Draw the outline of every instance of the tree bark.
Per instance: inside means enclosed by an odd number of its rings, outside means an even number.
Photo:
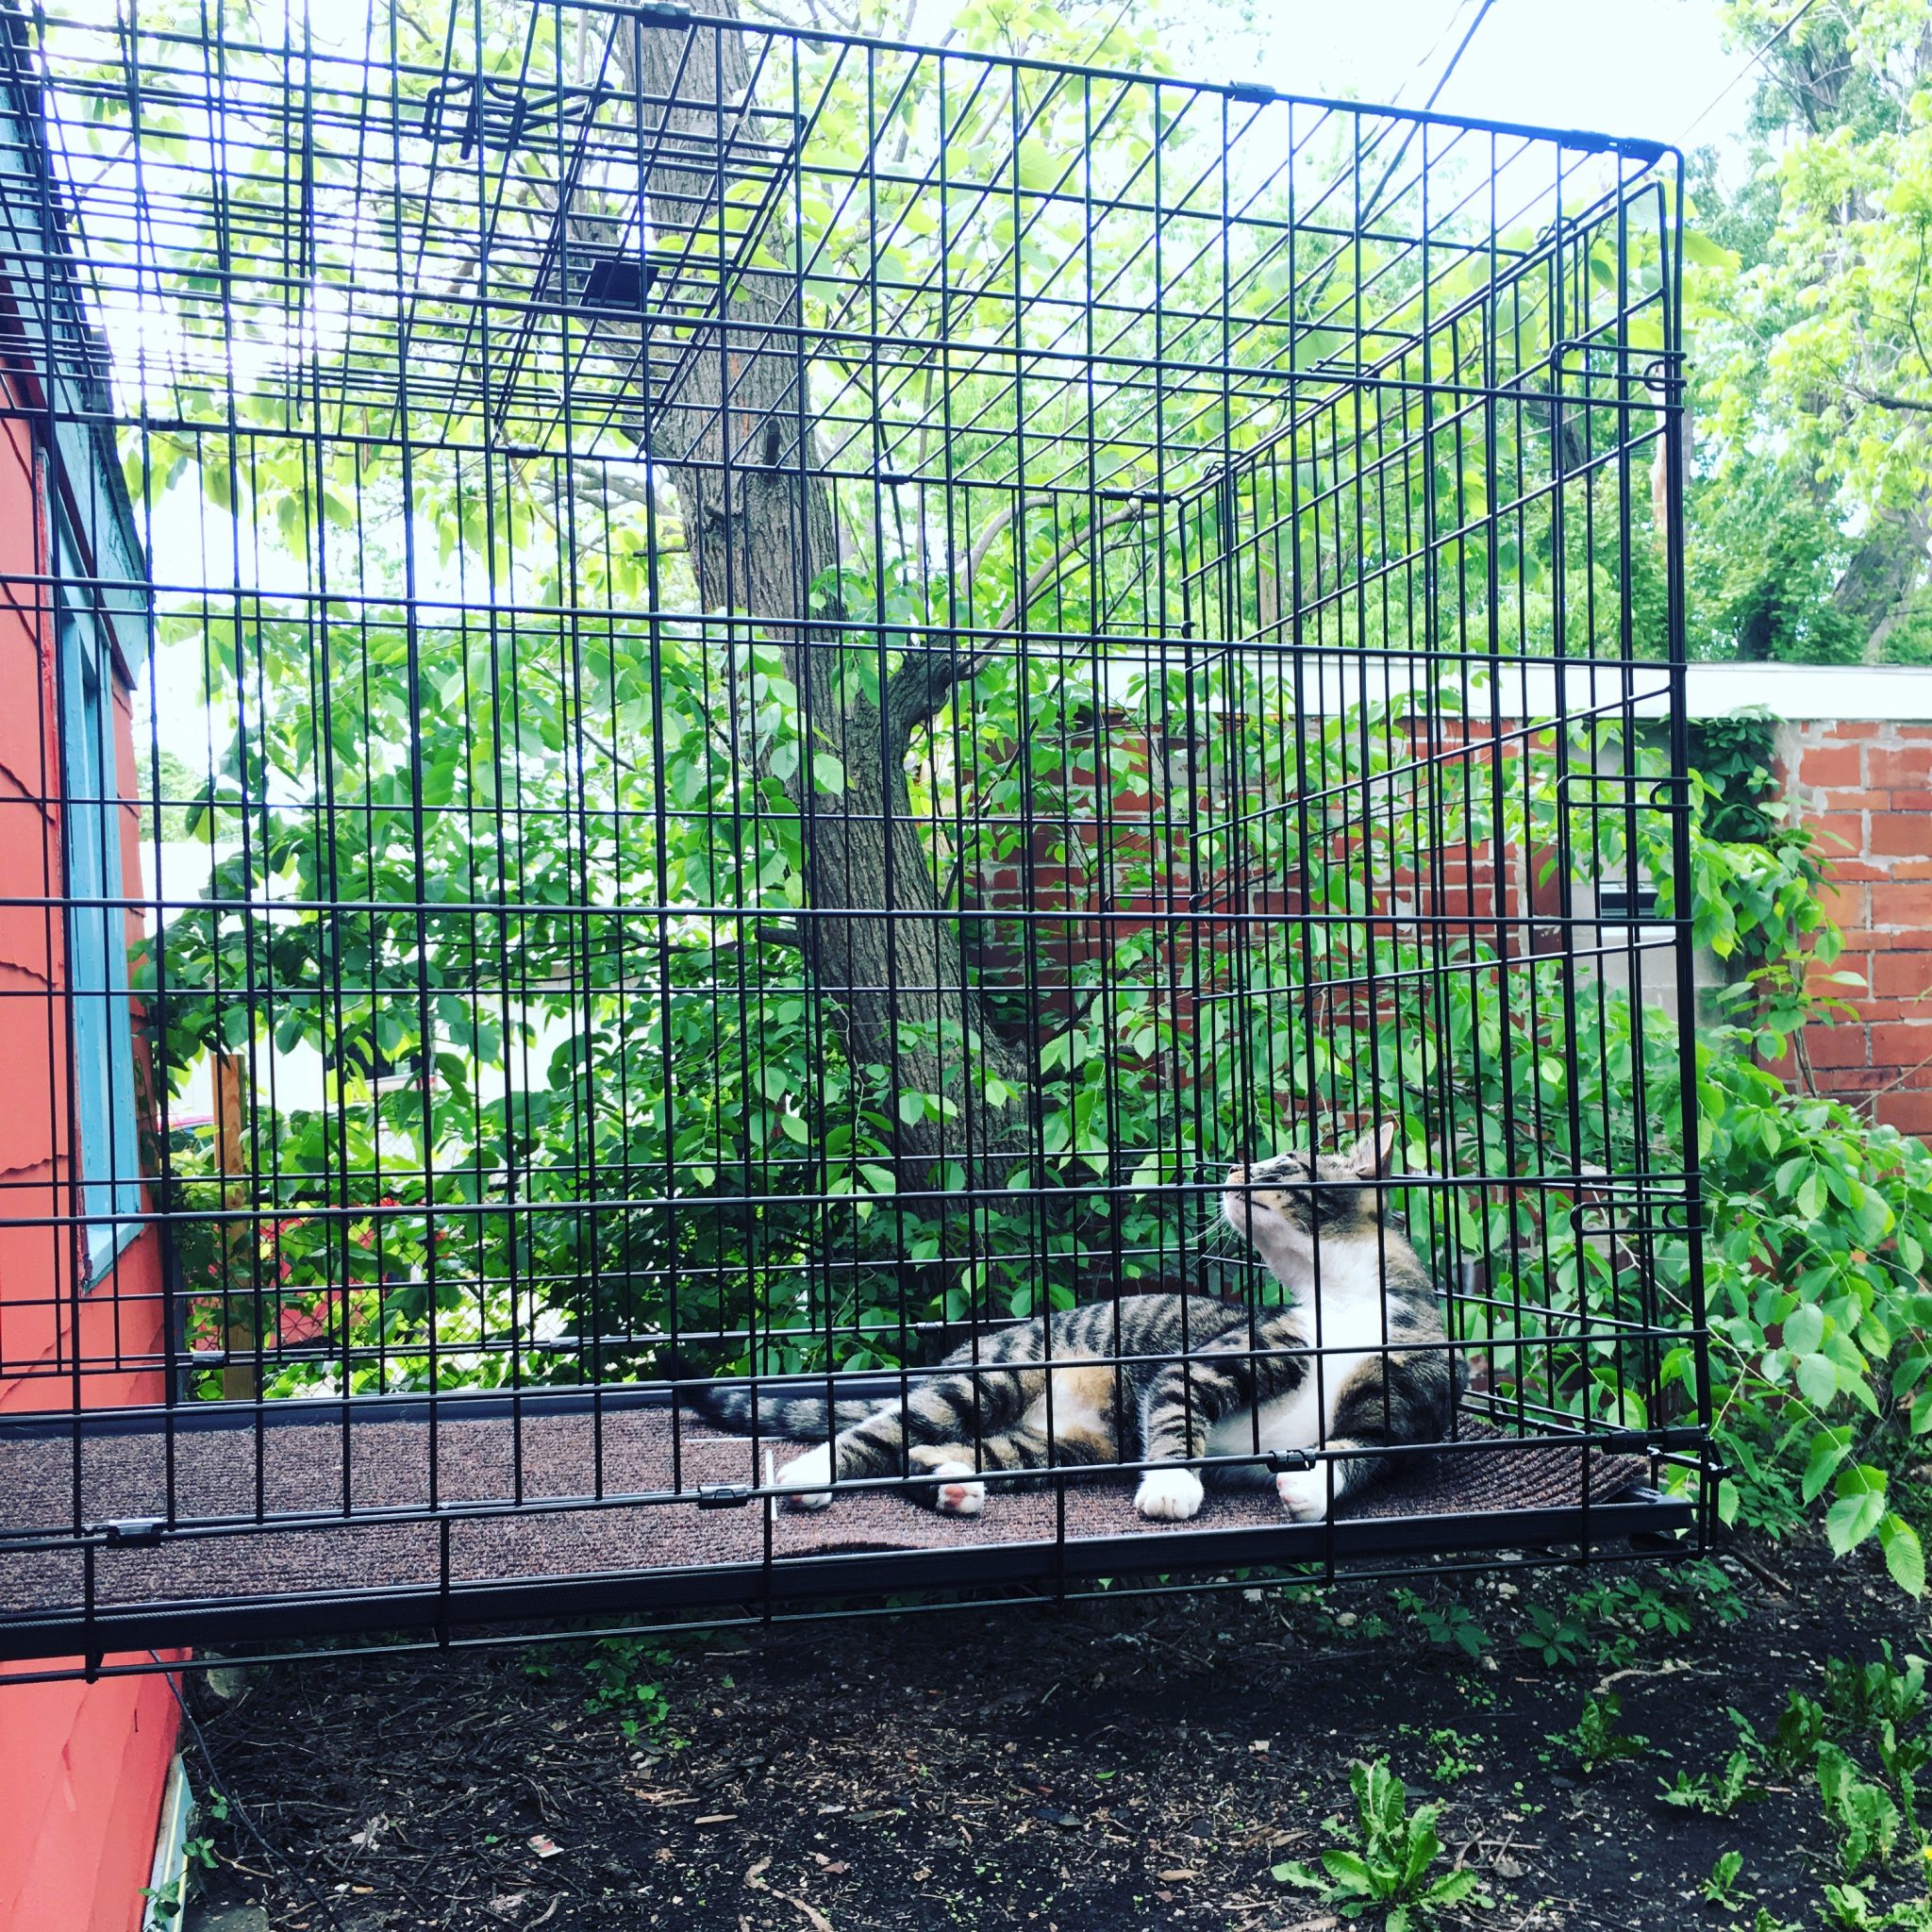
[[[768,136],[743,115],[752,74],[742,37],[714,30],[651,26],[619,16],[612,51],[620,71],[642,98],[643,192],[659,256],[686,258],[669,275],[714,284],[713,319],[693,328],[676,376],[663,392],[642,396],[647,453],[675,489],[705,611],[744,613],[780,649],[800,701],[804,741],[798,771],[783,784],[802,821],[807,879],[807,959],[813,983],[838,1008],[852,1062],[886,1068],[900,1152],[914,1163],[901,1185],[930,1185],[941,1158],[963,1161],[971,1184],[999,1186],[1030,1143],[1031,1058],[986,1024],[912,812],[906,770],[913,709],[886,679],[884,658],[872,630],[842,631],[836,590],[825,576],[840,559],[833,486],[819,465],[795,278],[738,269],[724,257],[717,219],[737,158],[755,139],[769,165]],[[905,1123],[895,1100],[913,1091],[951,1098],[959,1115]],[[815,756],[836,758],[843,789],[824,790],[813,780]],[[1001,1109],[977,1098],[987,1075],[1003,1080],[1015,1096]],[[712,0],[711,11],[737,14],[737,0]]]
[[[1928,539],[1932,539],[1932,522],[1918,508],[1885,511],[1874,519],[1864,541],[1840,577],[1833,592],[1833,606],[1864,628],[1863,662],[1879,662],[1886,637],[1902,614],[1925,563]]]

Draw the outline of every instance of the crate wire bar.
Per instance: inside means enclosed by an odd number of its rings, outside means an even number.
[[[667,7],[509,0],[434,9],[203,10],[130,1],[7,13],[7,421],[58,487],[7,551],[6,958],[17,1086],[0,1241],[0,1657],[26,1658],[675,1612],[779,1615],[913,1591],[1075,1594],[1127,1576],[1315,1579],[1426,1565],[1682,1554],[1703,1546],[1711,1486],[1694,1166],[1680,569],[1678,158],[1661,146],[812,32]],[[727,1434],[672,1398],[715,1379],[902,1401],[949,1349],[1074,1305],[1182,1288],[1265,1315],[1282,1290],[1216,1216],[1230,1165],[1288,1148],[1341,1149],[1386,1121],[1398,1129],[1391,1212],[1433,1272],[1468,1383],[1444,1441],[1406,1445],[1326,1522],[1290,1521],[1269,1489],[1215,1488],[1191,1522],[1141,1521],[1127,1468],[1003,1484],[970,1521],[916,1507],[900,1474],[850,1484],[820,1513],[783,1507],[777,1440]]]

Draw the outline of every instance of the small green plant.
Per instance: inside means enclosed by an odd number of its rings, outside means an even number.
[[[1742,1855],[1736,1851],[1728,1851],[1719,1856],[1709,1875],[1703,1883],[1704,1896],[1708,1903],[1726,1907],[1739,1907],[1744,1902],[1735,1890],[1743,1866]]]
[[[1615,1728],[1621,1716],[1621,1701],[1611,1692],[1599,1697],[1586,1696],[1577,1724],[1571,1731],[1548,1734],[1548,1742],[1571,1753],[1586,1776],[1608,1763],[1647,1754],[1649,1741],[1641,1736],[1621,1733]]]
[[[1877,1907],[1866,1892],[1853,1885],[1827,1884],[1824,1888],[1825,1903],[1822,1912],[1827,1925],[1848,1932],[1932,1932],[1932,1902],[1925,1899],[1907,1900],[1884,1908]]]
[[[1797,1691],[1791,1691],[1765,1750],[1770,1761],[1779,1770],[1795,1775],[1808,1766],[1818,1747],[1829,1737],[1832,1727],[1829,1716],[1820,1704]]]
[[[627,1740],[635,1740],[644,1730],[661,1727],[669,1713],[669,1703],[656,1676],[672,1659],[669,1650],[640,1639],[614,1637],[601,1639],[591,1645],[585,1666],[592,1685],[584,1706],[592,1714],[617,1714],[620,1730]]]
[[[1399,1589],[1392,1592],[1393,1604],[1417,1624],[1431,1645],[1437,1649],[1458,1651],[1474,1661],[1478,1661],[1492,1647],[1488,1634],[1466,1607],[1456,1602],[1433,1606],[1413,1590]]]
[[[1677,1772],[1674,1781],[1659,1789],[1660,1801],[1675,1807],[1716,1817],[1729,1817],[1743,1802],[1764,1798],[1766,1792],[1754,1777],[1751,1752],[1741,1745],[1728,1756],[1722,1771],[1716,1774]]]
[[[1588,1634],[1583,1625],[1568,1614],[1559,1616],[1541,1604],[1532,1604],[1527,1607],[1525,1627],[1519,1633],[1519,1643],[1539,1655],[1546,1665],[1573,1667],[1581,1661],[1588,1642]]]
[[[1900,1810],[1883,1786],[1864,1779],[1857,1763],[1840,1747],[1828,1741],[1820,1744],[1815,1752],[1816,1774],[1825,1816],[1837,1834],[1839,1861],[1844,1878],[1854,1879],[1870,1865],[1889,1862],[1895,1845],[1901,1824]]]
[[[1442,1727],[1430,1732],[1429,1745],[1441,1755],[1430,1775],[1438,1782],[1455,1783],[1481,1769],[1480,1763],[1469,1755],[1476,1741],[1464,1737],[1453,1727]]]
[[[1407,1932],[1419,1921],[1477,1895],[1475,1874],[1464,1870],[1429,1875],[1441,1849],[1435,1824],[1441,1807],[1427,1803],[1408,1813],[1406,1788],[1384,1762],[1353,1767],[1351,1786],[1358,1816],[1353,1832],[1337,1819],[1328,1821],[1329,1830],[1355,1842],[1323,1853],[1320,1869],[1299,1861],[1274,1866],[1274,1877],[1317,1892],[1344,1918],[1353,1919],[1372,1910],[1385,1911],[1385,1932]]]
[[[1919,1722],[1925,1715],[1925,1659],[1909,1655],[1902,1669],[1896,1664],[1889,1640],[1881,1643],[1882,1659],[1860,1666],[1831,1658],[1825,1665],[1824,1704],[1838,1723],[1847,1729],[1861,1730],[1889,1723],[1901,1730]]]

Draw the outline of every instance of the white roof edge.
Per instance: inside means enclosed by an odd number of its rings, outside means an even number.
[[[1447,658],[1432,666],[1400,655],[1312,650],[1295,663],[1293,675],[1303,714],[1333,716],[1361,702],[1391,702],[1434,685],[1446,710],[1511,723],[1596,712],[1651,718],[1668,717],[1673,669],[1663,661],[1606,662],[1584,659]],[[1932,722],[1932,666],[1801,665],[1777,663],[1694,662],[1684,667],[1687,710],[1692,719],[1713,719],[1759,708],[1780,722]],[[1149,665],[1125,656],[1108,658],[1102,677],[1121,696]]]
[[[1780,720],[1795,723],[1828,721],[1932,722],[1932,666],[1864,665],[1805,665],[1777,663],[1702,662],[1687,666],[1687,706],[1691,718],[1720,717],[1749,708],[1762,708]]]

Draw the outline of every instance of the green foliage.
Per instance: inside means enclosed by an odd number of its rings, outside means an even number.
[[[1726,24],[1737,45],[1759,57],[1757,98],[1742,186],[1720,192],[1713,165],[1700,168],[1691,217],[1707,245],[1689,250],[1686,287],[1701,443],[1688,497],[1690,631],[1695,654],[1815,662],[1855,661],[1873,654],[1916,662],[1924,655],[1923,523],[1916,523],[1932,472],[1932,336],[1925,307],[1927,210],[1932,208],[1932,126],[1922,108],[1932,67],[1919,8],[1896,0],[1852,0],[1797,10],[1777,0],[1726,0]]]
[[[1440,1650],[1457,1652],[1472,1661],[1478,1661],[1491,1647],[1491,1638],[1465,1606],[1453,1600],[1433,1605],[1411,1589],[1398,1588],[1391,1592],[1391,1602],[1416,1624],[1430,1645]]]
[[[1467,1738],[1452,1727],[1442,1727],[1431,1731],[1428,1741],[1431,1748],[1441,1754],[1430,1774],[1438,1783],[1454,1783],[1482,1769],[1481,1762],[1470,1755],[1477,1746],[1477,1740]]]
[[[1817,1746],[1814,1769],[1825,1817],[1836,1835],[1838,1858],[1843,1876],[1854,1879],[1870,1865],[1890,1862],[1902,1824],[1899,1808],[1884,1787],[1864,1777],[1856,1762],[1838,1745],[1826,1741]]]
[[[1831,1733],[1832,1721],[1823,1706],[1799,1692],[1791,1691],[1766,1749],[1771,1761],[1787,1774],[1794,1774],[1809,1767],[1819,1747]]]
[[[1776,802],[1782,790],[1774,768],[1776,723],[1767,711],[1743,710],[1726,717],[1692,720],[1689,724],[1690,762],[1705,786],[1704,831],[1707,837],[1722,842],[1768,842],[1784,813]]]
[[[1922,1723],[1926,1710],[1925,1658],[1908,1656],[1902,1668],[1896,1663],[1890,1641],[1881,1641],[1881,1657],[1861,1666],[1829,1658],[1825,1665],[1825,1705],[1840,1730],[1862,1731],[1887,1726],[1903,1729]]]
[[[1728,1818],[1740,1806],[1763,1798],[1767,1791],[1757,1776],[1757,1767],[1764,1756],[1764,1747],[1756,1730],[1733,1709],[1731,1720],[1737,1726],[1737,1749],[1726,1757],[1721,1772],[1681,1772],[1668,1783],[1659,1783],[1657,1799],[1678,1809],[1703,1813],[1706,1818]],[[1793,1765],[1808,1764],[1815,1736]]]
[[[1426,1803],[1408,1812],[1406,1789],[1383,1761],[1353,1767],[1350,1780],[1357,1815],[1353,1829],[1335,1818],[1326,1822],[1329,1830],[1348,1842],[1323,1854],[1319,1868],[1299,1860],[1272,1867],[1274,1878],[1316,1891],[1344,1918],[1353,1919],[1372,1910],[1384,1911],[1387,1932],[1402,1932],[1469,1898],[1477,1897],[1475,1874],[1465,1870],[1429,1875],[1442,1850],[1435,1824],[1441,1807]]]
[[[1845,1932],[1932,1932],[1932,1900],[1918,1898],[1904,1900],[1884,1907],[1876,1904],[1865,1890],[1848,1884],[1827,1883],[1824,1888],[1823,1916],[1826,1924]]]
[[[1574,1667],[1582,1660],[1588,1641],[1587,1627],[1575,1617],[1558,1612],[1542,1604],[1533,1603],[1526,1607],[1524,1626],[1519,1634],[1519,1643],[1537,1654],[1546,1665]]]
[[[1614,1692],[1585,1697],[1578,1723],[1567,1732],[1548,1734],[1548,1741],[1569,1753],[1584,1775],[1591,1775],[1607,1764],[1646,1755],[1650,1747],[1646,1737],[1620,1732],[1617,1727],[1621,1715],[1621,1702]]]
[[[1742,1871],[1743,1861],[1741,1855],[1734,1850],[1720,1855],[1709,1876],[1703,1882],[1703,1893],[1708,1903],[1724,1907],[1732,1907],[1743,1903],[1736,1889]]]
[[[1711,1816],[1729,1817],[1742,1803],[1765,1797],[1764,1788],[1754,1778],[1752,1755],[1742,1746],[1729,1754],[1722,1770],[1716,1775],[1677,1771],[1674,1781],[1660,1786],[1659,1801],[1674,1807]]]
[[[665,1646],[640,1638],[609,1637],[595,1640],[585,1659],[585,1669],[592,1687],[584,1703],[589,1713],[615,1715],[625,1740],[635,1740],[646,1731],[660,1728],[669,1715],[669,1704],[658,1678],[672,1657]]]

